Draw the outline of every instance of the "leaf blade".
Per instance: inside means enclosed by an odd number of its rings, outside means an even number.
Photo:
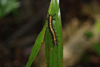
[[[28,61],[25,67],[30,67],[38,52],[43,42],[44,38],[47,25],[46,23],[44,27],[37,38],[33,47],[31,51],[31,53]]]
[[[45,42],[46,48],[45,46],[46,50],[46,55],[47,63],[47,67],[62,67],[63,52],[62,39],[62,32],[61,19],[60,11],[59,4],[59,0],[51,0],[49,10],[48,9],[49,14],[53,15],[56,14],[54,17],[54,19],[57,19],[53,21],[53,27],[56,33],[56,36],[58,37],[56,37],[58,41],[57,44],[58,42],[58,47],[57,45],[55,46],[53,42],[53,38],[51,36],[50,31],[48,28],[46,32]],[[48,23],[47,20],[46,22]]]

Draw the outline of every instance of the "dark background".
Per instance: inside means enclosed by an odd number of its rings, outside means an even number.
[[[16,1],[20,2],[20,6],[17,9],[13,10],[12,10],[3,17],[0,20],[0,67],[25,67],[26,64],[28,60],[31,50],[32,47],[38,35],[42,29],[45,23],[47,11],[48,11],[49,3],[51,1],[47,0],[18,0]],[[94,18],[95,13],[96,13],[94,9],[89,10],[93,12],[93,13],[88,12],[86,13],[82,12],[82,8],[86,5],[91,8],[91,6],[96,6],[100,7],[100,0],[60,0],[60,9],[61,13],[62,25],[63,28],[69,25],[72,18],[76,17],[80,21],[79,26],[80,28],[84,23],[84,21],[89,20],[91,20],[90,24],[93,25],[95,24],[95,16]],[[93,66],[92,63],[89,62],[89,65],[88,62],[87,65],[87,67],[91,67]],[[33,62],[33,67],[37,67],[35,65]],[[91,4],[95,2],[98,4]],[[82,65],[80,66],[82,67]],[[95,65],[94,67],[96,67]]]

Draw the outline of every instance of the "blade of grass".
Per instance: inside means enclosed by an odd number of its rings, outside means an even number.
[[[30,67],[38,52],[43,42],[44,38],[47,25],[46,23],[44,27],[38,36],[33,47],[28,61],[25,67]]]
[[[62,39],[62,32],[61,19],[60,11],[59,4],[59,0],[51,0],[49,8],[48,13],[52,15],[56,14],[53,18],[56,20],[53,20],[53,27],[56,33],[56,36],[58,37],[56,37],[58,41],[57,44],[59,44],[55,46],[53,42],[53,39],[49,29],[47,28],[45,40],[45,42],[46,48],[45,46],[46,50],[46,57],[47,61],[46,64],[47,62],[47,67],[62,67],[63,52]],[[46,21],[47,23],[49,22],[47,21]]]

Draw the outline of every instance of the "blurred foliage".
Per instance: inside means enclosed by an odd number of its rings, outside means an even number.
[[[94,44],[94,49],[98,56],[100,56],[100,42],[98,42]],[[97,19],[95,26],[96,31],[100,34],[100,19]]]
[[[100,56],[100,43],[98,42],[94,44],[94,49],[98,56]]]
[[[85,54],[82,59],[83,63],[86,64],[89,60],[89,56],[86,54]]]
[[[100,34],[100,20],[99,18],[96,22],[95,27],[98,33]]]
[[[85,35],[86,38],[90,38],[93,37],[93,33],[90,31],[86,31],[84,35]]]
[[[16,13],[16,9],[20,6],[20,2],[19,2],[16,0],[1,0],[0,5],[0,18],[3,18],[4,17],[11,12]]]

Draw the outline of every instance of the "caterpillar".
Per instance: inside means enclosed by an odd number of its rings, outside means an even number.
[[[55,31],[53,27],[53,20],[56,20],[52,18],[57,14],[54,14],[53,17],[50,13],[48,19],[47,17],[48,22],[48,26],[51,34],[52,34],[53,42],[55,46],[58,45],[57,42],[57,37]]]

